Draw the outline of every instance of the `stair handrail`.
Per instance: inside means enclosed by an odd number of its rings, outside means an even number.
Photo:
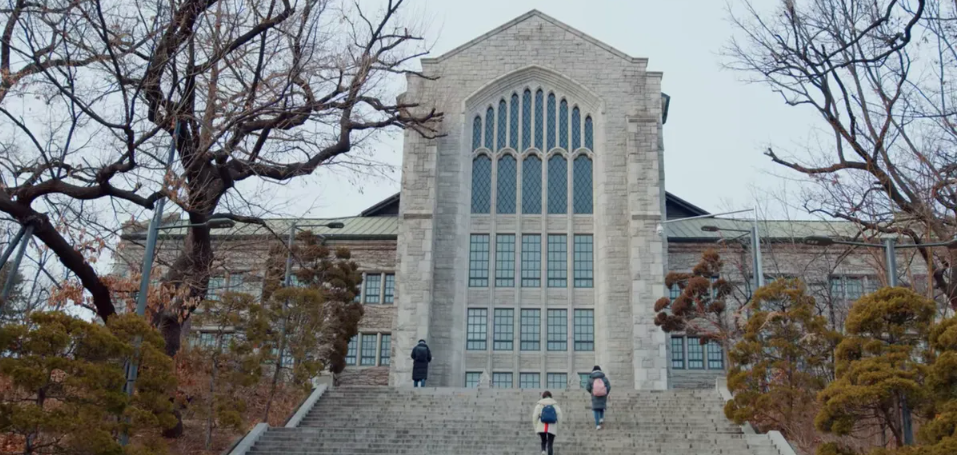
[[[769,439],[778,451],[780,455],[798,455],[794,448],[793,448],[780,431],[773,430],[766,433]],[[723,400],[728,401],[733,400],[733,395],[729,389],[727,383],[727,376],[718,376],[716,379],[716,389]],[[746,434],[759,434],[749,421],[741,425],[742,431]]]

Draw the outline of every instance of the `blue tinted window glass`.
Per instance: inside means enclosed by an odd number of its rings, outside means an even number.
[[[572,142],[571,146],[572,150],[576,150],[581,147],[581,125],[580,112],[578,107],[574,107],[572,113],[571,125],[572,131]]]
[[[519,122],[518,118],[519,108],[519,98],[517,94],[512,94],[510,102],[509,123],[510,127],[509,130],[509,146],[514,149],[518,150],[519,136],[519,127],[518,129]]]
[[[472,196],[471,201],[472,209],[472,213],[481,214],[486,214],[490,213],[491,197],[491,161],[488,156],[482,155],[477,157],[473,160],[472,179]]]
[[[531,147],[531,124],[532,102],[532,98],[530,90],[525,90],[522,99],[522,151]]]
[[[568,106],[566,100],[562,100],[559,109],[558,129],[559,141],[559,147],[566,149],[568,149]]]
[[[476,116],[473,121],[473,130],[472,145],[473,151],[481,147],[481,137],[482,121],[480,116]]]
[[[487,110],[485,120],[485,139],[484,146],[490,150],[494,150],[494,142],[493,144],[494,136],[494,111],[492,107],[489,107]]]
[[[585,120],[584,133],[584,137],[585,147],[589,149],[589,150],[593,150],[593,124],[591,116],[587,116]]]
[[[549,150],[555,147],[555,126],[556,120],[555,118],[556,108],[555,104],[556,100],[554,94],[549,94],[547,101],[547,129],[546,133],[547,141],[547,146]]]
[[[543,111],[544,95],[542,90],[538,90],[535,95],[535,147],[539,149],[543,149],[543,136],[544,122]]]
[[[517,198],[517,160],[511,155],[505,155],[498,161],[497,178],[497,204],[496,213],[507,214],[513,214],[516,212]]]
[[[497,135],[497,147],[499,150],[506,147],[507,126],[507,109],[505,100],[501,100],[498,109],[498,121],[497,126],[498,130]]]
[[[523,170],[522,181],[523,185],[522,204],[522,213],[527,214],[540,214],[542,210],[542,161],[536,156],[528,156],[523,162]]]
[[[548,214],[562,214],[567,213],[567,160],[562,156],[556,155],[549,159],[548,164]]]
[[[592,161],[586,156],[578,156],[573,163],[573,202],[575,214],[589,214],[593,213],[593,193],[592,170]]]

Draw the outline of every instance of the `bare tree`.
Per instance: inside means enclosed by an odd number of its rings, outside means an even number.
[[[957,125],[953,122],[957,100],[954,77],[957,60],[954,23],[957,18],[954,3],[937,0],[881,0],[864,2],[837,0],[785,0],[773,12],[759,12],[749,1],[743,1],[744,14],[731,13],[737,33],[727,49],[728,67],[749,75],[752,81],[768,84],[788,105],[813,110],[822,121],[822,146],[808,150],[804,157],[788,157],[771,147],[765,152],[774,162],[804,175],[814,184],[804,195],[806,210],[857,223],[870,235],[895,234],[916,243],[952,239],[957,231],[957,153]],[[957,268],[953,267],[956,250],[923,248],[919,251],[944,300],[957,309]]]
[[[97,0],[54,0],[43,3],[15,0],[0,9],[0,109],[2,138],[0,210],[23,224],[34,223],[36,236],[83,285],[97,314],[105,319],[116,312],[109,289],[80,238],[117,222],[112,214],[151,210],[158,199],[166,196],[187,213],[192,226],[163,282],[183,291],[171,303],[153,311],[153,322],[162,328],[170,355],[178,351],[182,325],[205,293],[213,259],[210,228],[200,225],[215,215],[260,224],[263,220],[241,210],[221,211],[221,206],[242,207],[248,181],[287,182],[334,164],[363,140],[383,131],[409,128],[429,137],[436,134],[441,113],[419,107],[415,100],[391,101],[392,80],[399,76],[424,77],[411,67],[414,59],[428,52],[421,39],[400,22],[404,0],[385,0],[376,12],[330,0],[241,0],[101,3]],[[175,161],[167,169],[166,158],[171,142],[175,150]]]

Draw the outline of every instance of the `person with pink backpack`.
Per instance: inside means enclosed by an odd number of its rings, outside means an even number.
[[[607,398],[611,388],[609,380],[604,374],[599,366],[595,365],[589,377],[589,381],[586,386],[586,390],[591,394],[592,400],[592,408],[596,424],[596,430],[600,430],[603,428],[605,411],[607,403]]]

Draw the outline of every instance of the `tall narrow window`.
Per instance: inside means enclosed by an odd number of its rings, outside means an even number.
[[[542,160],[536,156],[532,155],[524,158],[522,181],[523,188],[522,193],[522,214],[540,214],[542,207]]]
[[[567,161],[562,155],[554,155],[548,161],[548,214],[563,214],[567,213]]]
[[[380,357],[379,366],[389,366],[391,363],[391,334],[382,334],[380,338]]]
[[[213,276],[209,278],[207,289],[207,300],[214,301],[219,301],[226,288],[226,276]]]
[[[592,235],[574,235],[574,287],[579,288],[593,288],[593,239]]]
[[[473,121],[472,149],[475,150],[479,149],[481,147],[482,129],[482,121],[480,116],[476,116]]]
[[[517,94],[513,93],[510,100],[509,123],[509,146],[518,151],[519,137],[519,98]]]
[[[480,384],[481,372],[466,372],[465,383],[465,388],[477,388]]]
[[[495,282],[496,287],[515,287],[515,234],[498,234],[496,238],[496,259]]]
[[[523,151],[531,147],[532,128],[531,127],[532,119],[531,121],[532,107],[532,98],[530,90],[526,89],[523,93],[522,100],[522,151]]]
[[[574,315],[574,343],[575,351],[594,351],[594,314],[593,310],[575,310]]]
[[[705,369],[704,358],[704,348],[700,343],[699,337],[687,337],[687,345],[688,367],[690,369]]]
[[[467,350],[487,350],[487,309],[482,309],[470,308],[467,314]]]
[[[495,126],[494,109],[491,107],[489,107],[486,112],[485,121],[485,137],[484,146],[490,150],[494,150],[494,124]]]
[[[556,103],[555,94],[549,93],[547,100],[547,132],[546,130],[547,145],[548,151],[555,147],[556,117],[555,119],[556,108],[555,101]]]
[[[520,388],[536,389],[541,387],[540,377],[540,373],[520,373],[519,384]]]
[[[489,274],[489,234],[472,234],[470,240],[469,277],[469,287],[487,287]]]
[[[679,283],[673,283],[669,290],[669,296],[670,300],[674,301],[676,299],[681,295],[681,290],[678,284]]]
[[[503,214],[514,214],[516,211],[517,197],[516,191],[517,187],[517,163],[515,157],[511,155],[504,155],[498,160],[497,179],[497,198],[496,213]]]
[[[567,310],[561,309],[549,309],[547,312],[547,351],[567,351]]]
[[[567,101],[563,99],[560,104],[559,109],[558,127],[559,147],[568,150],[568,106]]]
[[[395,284],[395,274],[386,274],[385,277],[384,294],[384,298],[383,303],[388,304],[394,304]]]
[[[571,149],[574,151],[581,147],[581,124],[580,111],[578,107],[574,107],[572,111],[571,126]]]
[[[365,277],[365,296],[364,303],[369,304],[376,304],[380,303],[381,274],[376,273],[374,274],[367,274]]]
[[[497,117],[498,120],[497,125],[497,150],[500,150],[506,147],[507,127],[507,108],[505,100],[500,100]]]
[[[547,236],[548,242],[548,258],[547,267],[548,287],[567,287],[567,236],[563,234],[559,235],[555,234],[551,234]]]
[[[594,150],[593,145],[593,122],[591,116],[586,116],[584,128],[584,139],[585,147],[590,150]]]
[[[522,351],[538,351],[541,349],[540,344],[541,320],[541,311],[537,309],[521,309],[521,324],[520,328],[521,340],[520,347]]]
[[[544,99],[543,92],[540,88],[535,95],[535,147],[542,150],[544,145],[543,140],[544,121],[543,108]]]
[[[588,382],[589,384],[590,378],[590,373],[578,373],[580,386],[581,389],[586,389]]]
[[[522,236],[522,262],[521,266],[522,280],[522,287],[541,287],[541,235],[537,234],[527,234]]]
[[[514,309],[494,309],[493,321],[494,325],[493,329],[494,333],[493,340],[493,350],[502,351],[509,351],[513,350],[514,318]]]
[[[593,193],[592,170],[592,163],[591,159],[584,155],[580,155],[573,161],[573,205],[575,214],[593,214]]]
[[[374,366],[376,362],[376,354],[377,334],[361,334],[361,356],[360,365],[365,366]]]
[[[490,213],[491,207],[491,159],[485,155],[480,155],[473,160],[472,177],[472,187],[471,208],[473,214],[486,214]]]
[[[563,390],[567,388],[567,373],[548,373],[546,378],[547,388],[554,390]]]
[[[513,377],[512,373],[493,372],[492,377],[492,388],[513,388]]]
[[[724,368],[724,357],[722,345],[712,340],[707,343],[707,351],[708,369],[715,370],[720,370]]]
[[[356,365],[357,361],[358,347],[358,334],[349,340],[345,360],[346,365]]]
[[[685,369],[684,344],[684,338],[679,336],[673,336],[671,339],[671,353],[672,369]]]

